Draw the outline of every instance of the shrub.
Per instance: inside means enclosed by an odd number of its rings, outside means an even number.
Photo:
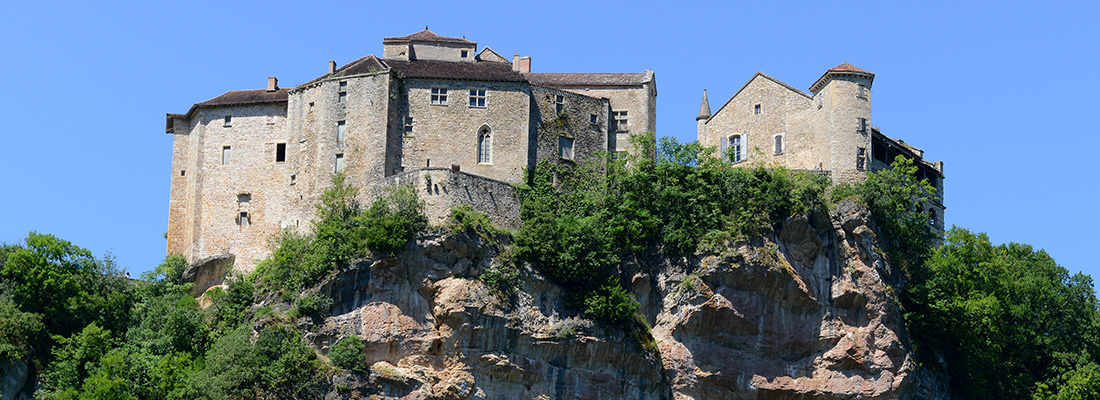
[[[415,233],[427,226],[427,219],[424,213],[424,203],[419,198],[415,190],[410,186],[400,186],[396,187],[385,187],[383,195],[373,202],[370,208],[358,219],[363,228],[362,236],[367,247],[374,251],[392,254],[406,245]]]
[[[310,292],[297,300],[294,307],[290,313],[291,317],[301,316],[320,317],[327,315],[333,304],[333,300],[329,297],[323,294],[315,292]]]
[[[356,336],[350,336],[341,339],[333,346],[329,352],[329,356],[334,365],[347,370],[365,371],[366,366],[364,362],[364,343]]]
[[[585,313],[594,318],[620,324],[624,324],[632,320],[637,313],[639,307],[637,301],[629,292],[619,285],[612,282],[604,285],[588,294],[584,301]]]
[[[506,230],[498,228],[493,225],[489,217],[485,214],[477,211],[470,204],[462,204],[452,210],[452,214],[449,223],[450,229],[454,232],[471,232],[475,234],[490,245],[497,245],[497,237],[509,234]]]

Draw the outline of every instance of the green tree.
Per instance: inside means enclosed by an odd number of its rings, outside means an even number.
[[[6,284],[6,289],[20,310],[41,315],[49,333],[65,335],[80,327],[85,313],[86,282],[90,279],[90,274],[96,271],[96,260],[89,251],[51,235],[45,235],[31,232],[25,240],[25,245],[9,253],[6,261],[0,269],[0,277]]]
[[[361,339],[356,336],[350,336],[341,339],[334,345],[329,352],[329,356],[333,364],[341,368],[348,370],[365,371],[366,369],[364,353],[364,345]]]

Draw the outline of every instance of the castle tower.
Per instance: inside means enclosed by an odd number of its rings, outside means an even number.
[[[871,149],[871,106],[870,97],[874,74],[846,62],[826,71],[810,88],[816,110],[817,141],[826,145],[819,149],[818,159],[823,169],[834,171],[851,171],[851,177],[844,175],[834,176],[834,180],[843,181],[858,180],[868,167]]]
[[[712,114],[710,108],[709,103],[706,92],[706,88],[704,91],[700,108],[699,114],[696,119],[697,119],[697,137],[701,138],[705,137],[706,120],[710,118]]]

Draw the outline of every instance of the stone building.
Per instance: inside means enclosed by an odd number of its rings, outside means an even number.
[[[828,70],[810,86],[809,94],[759,71],[716,111],[712,113],[705,89],[697,121],[697,136],[702,145],[715,147],[733,163],[761,162],[782,165],[793,169],[816,170],[829,174],[835,182],[853,182],[863,179],[866,170],[885,169],[897,155],[904,155],[914,160],[918,167],[918,178],[926,178],[937,189],[939,200],[927,205],[937,228],[943,230],[943,161],[931,162],[924,160],[923,151],[902,141],[888,137],[872,125],[871,102],[874,74],[845,62]]]
[[[627,151],[627,136],[656,130],[656,89],[653,73],[571,74],[531,73],[531,58],[515,55],[510,61],[493,50],[463,38],[442,37],[426,29],[409,36],[384,38],[382,58],[369,55],[339,67],[331,60],[326,74],[293,89],[279,88],[277,79],[271,76],[265,89],[231,91],[193,106],[184,114],[167,114],[166,132],[174,136],[167,253],[183,255],[193,262],[210,257],[232,255],[236,260],[234,269],[247,272],[268,253],[268,238],[285,228],[308,229],[320,197],[335,172],[343,172],[360,191],[364,203],[382,186],[409,182],[419,190],[433,222],[440,223],[454,205],[467,203],[488,214],[496,224],[515,226],[519,223],[513,185],[522,179],[523,171],[539,162],[573,163],[606,151]]]

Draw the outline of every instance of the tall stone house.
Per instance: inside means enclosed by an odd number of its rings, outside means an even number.
[[[926,178],[936,188],[939,199],[925,205],[932,216],[931,224],[943,231],[943,161],[925,161],[923,151],[900,140],[888,137],[872,124],[871,103],[874,74],[845,62],[828,70],[811,85],[808,94],[762,72],[757,72],[724,104],[712,113],[705,89],[697,121],[698,140],[702,145],[716,147],[732,164],[760,162],[785,166],[792,169],[813,170],[828,174],[836,182],[856,182],[866,177],[865,171],[886,169],[899,154],[912,159],[918,167],[917,178]]]
[[[323,191],[330,186],[332,173],[341,172],[360,190],[365,202],[383,185],[412,184],[426,201],[429,217],[439,223],[456,204],[471,204],[502,225],[518,224],[513,185],[523,178],[523,170],[543,161],[574,164],[603,151],[626,152],[629,136],[655,130],[657,90],[653,72],[631,73],[531,73],[531,57],[506,57],[465,38],[442,37],[426,29],[408,36],[384,38],[382,58],[371,54],[341,66],[330,60],[326,74],[294,88],[279,88],[277,79],[269,76],[267,88],[231,91],[194,105],[184,114],[167,114],[166,131],[174,138],[167,253],[183,255],[193,262],[212,257],[234,257],[236,270],[251,271],[257,260],[269,255],[268,238],[285,228],[307,230]]]

